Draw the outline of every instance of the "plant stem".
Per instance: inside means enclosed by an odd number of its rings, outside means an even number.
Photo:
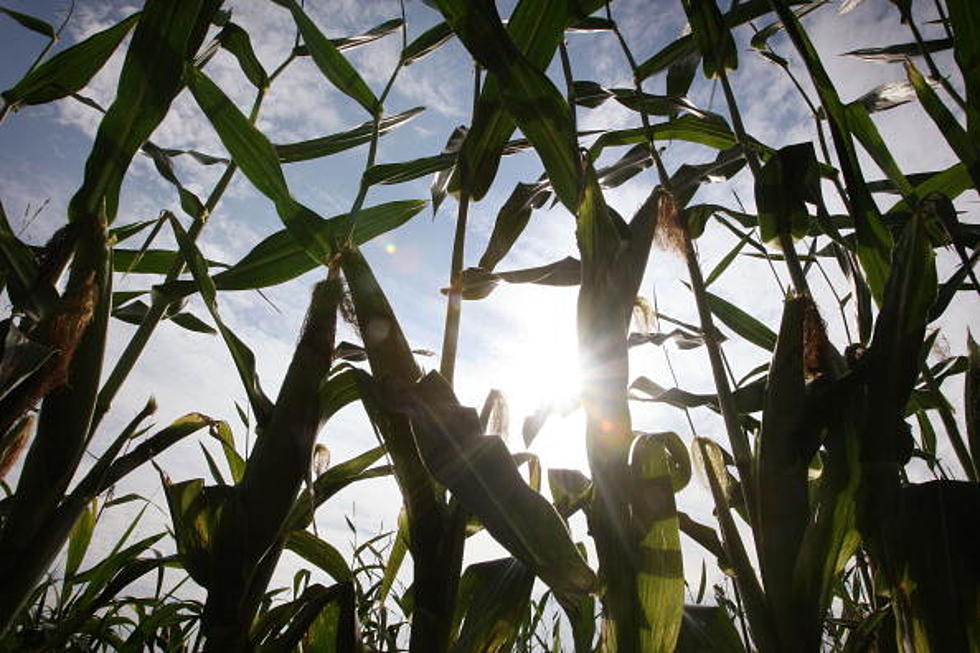
[[[715,336],[717,332],[708,302],[706,289],[692,240],[685,230],[685,256],[698,311],[703,336],[708,355],[719,403],[738,471],[746,506],[750,516],[754,515],[755,509],[752,479],[752,455],[749,441],[738,420],[734,399],[725,369],[720,347]]]
[[[461,317],[462,293],[462,274],[469,201],[469,180],[465,160],[459,156],[457,165],[461,182],[456,225],[451,261],[450,282],[447,303],[445,325],[440,364],[440,372],[450,385],[453,384]],[[474,65],[473,107],[474,114],[480,93],[481,79],[480,66]]]
[[[119,390],[140,357],[156,327],[162,319],[169,305],[167,300],[154,295],[149,309],[114,366],[99,393],[96,408],[89,435],[91,438]],[[213,211],[237,170],[236,164],[232,162],[227,165],[205,204],[203,215],[188,228],[188,236],[194,243],[207,223],[207,219]],[[174,282],[183,271],[185,265],[183,260],[178,260],[171,268],[165,278],[164,283]]]

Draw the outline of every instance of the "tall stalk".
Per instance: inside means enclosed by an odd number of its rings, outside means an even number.
[[[467,218],[470,199],[468,190],[469,186],[467,165],[464,157],[458,157],[457,170],[461,180],[456,225],[452,253],[449,290],[447,298],[447,303],[444,334],[440,363],[440,373],[452,385],[454,377],[460,327],[462,299],[462,274],[464,259]],[[473,113],[475,113],[481,85],[481,69],[474,61]]]

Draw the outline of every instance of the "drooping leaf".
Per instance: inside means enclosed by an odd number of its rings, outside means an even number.
[[[713,314],[727,326],[740,336],[762,348],[771,351],[775,348],[776,336],[774,332],[755,318],[733,304],[711,293],[707,293],[708,302]]]
[[[460,584],[468,587],[469,600],[464,607],[461,629],[451,651],[456,652],[506,650],[512,645],[516,638],[529,604],[534,575],[525,565],[515,558],[504,558],[470,565],[464,572]]]
[[[452,490],[455,497],[471,512],[477,515],[493,536],[548,584],[558,595],[572,599],[590,590],[596,579],[574,546],[562,521],[548,502],[526,485],[501,439],[493,436],[483,436],[477,412],[460,405],[447,384],[437,373],[430,373],[411,390],[412,400],[408,410],[421,456],[431,474]]]
[[[250,36],[243,28],[232,22],[227,22],[217,37],[221,45],[235,57],[248,80],[258,89],[265,89],[269,82],[268,75],[261,63],[256,56],[252,46]]]
[[[567,257],[559,261],[532,268],[491,273],[481,268],[466,268],[462,274],[462,298],[468,300],[475,300],[482,299],[489,295],[501,281],[509,283],[531,283],[555,286],[564,286],[579,285],[581,277],[581,267],[578,259]]]
[[[971,142],[969,134],[960,125],[952,113],[940,99],[933,88],[929,85],[913,63],[909,61],[905,65],[908,77],[922,106],[939,129],[947,143],[966,167],[969,172],[975,188],[980,188],[980,152],[977,147],[977,142]]]
[[[297,530],[290,533],[286,539],[285,547],[325,572],[337,582],[350,581],[353,575],[342,554],[330,544],[310,532]]]
[[[526,226],[534,209],[541,208],[551,194],[542,183],[518,183],[498,213],[490,239],[477,267],[491,272],[511,248]]]

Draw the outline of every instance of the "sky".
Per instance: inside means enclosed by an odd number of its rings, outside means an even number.
[[[490,388],[502,389],[510,402],[510,448],[522,451],[521,422],[542,403],[572,396],[576,382],[575,289],[503,284],[488,299],[464,303],[455,388],[463,404],[479,407]],[[68,99],[9,114],[0,128],[0,199],[22,239],[40,245],[64,221],[66,204],[78,186],[100,115],[81,103]],[[234,407],[248,402],[221,340],[164,323],[158,328],[91,445],[94,457],[152,394],[160,405],[154,421],[160,428],[184,413],[198,411],[231,423],[241,449],[248,439]],[[456,204],[448,198],[434,217],[430,207],[403,226],[363,247],[413,347],[439,352],[446,304],[438,289],[447,286]],[[388,115],[423,105],[423,113],[380,140],[377,162],[396,162],[439,153],[453,127],[468,123],[473,69],[466,51],[455,39],[400,74],[385,107]],[[838,56],[852,49],[911,41],[888,0],[867,0],[844,15],[833,1],[808,16],[804,23],[844,101],[851,101],[878,85],[904,78],[902,67]],[[325,275],[319,270],[263,292],[223,292],[218,299],[222,318],[256,353],[258,372],[267,394],[274,396],[288,364],[313,284]],[[346,131],[370,116],[332,87],[308,58],[300,58],[282,74],[268,94],[257,126],[276,144]],[[812,140],[812,121],[798,93],[781,71],[750,50],[751,27],[738,29],[739,69],[731,74],[748,132],[772,147]],[[207,258],[232,264],[265,236],[282,228],[272,204],[238,174],[198,242]],[[318,532],[345,552],[350,550],[345,514],[357,525],[359,541],[393,527],[400,503],[394,482],[380,479],[345,489],[317,512]],[[284,165],[292,195],[325,217],[347,212],[354,199],[368,148],[361,147],[322,160]],[[925,113],[913,102],[874,116],[887,144],[905,173],[936,170],[954,163],[954,157]],[[612,13],[640,62],[680,35],[686,23],[679,1],[615,0]],[[573,217],[561,206],[535,211],[528,228],[497,270],[531,267],[576,254]],[[743,256],[711,288],[777,330],[782,295],[767,265]],[[476,265],[491,232],[495,215],[517,182],[537,179],[543,168],[532,152],[507,158],[486,198],[471,206],[464,264]],[[251,34],[258,58],[270,72],[287,56],[295,34],[289,13],[271,2],[226,1],[235,21]],[[595,81],[607,87],[630,87],[633,77],[612,33],[569,34],[567,39],[574,79]],[[153,219],[165,208],[180,216],[175,190],[156,173],[149,158],[137,155],[124,184],[117,224]],[[675,254],[654,250],[639,293],[674,318],[697,322],[685,266]],[[352,36],[400,14],[396,0],[307,0],[307,12],[329,37]],[[188,93],[184,91],[152,138],[158,146],[224,155],[219,139]],[[531,448],[547,468],[586,468],[583,415],[578,411],[548,421]],[[375,436],[359,406],[350,406],[331,419],[318,436],[338,463],[375,445]],[[45,42],[0,14],[0,87],[9,88],[23,75]],[[70,45],[138,10],[135,2],[78,0],[59,47]],[[402,39],[395,34],[346,54],[375,92],[380,92],[397,61]],[[204,436],[188,439],[156,460],[174,481],[210,476],[196,439],[217,454],[215,446]],[[141,528],[157,533],[168,521],[160,480],[148,465],[124,480],[120,492],[138,491],[153,503]],[[221,50],[204,70],[246,112],[255,93],[232,56]],[[681,387],[696,392],[713,391],[704,349],[685,351],[666,346]],[[967,325],[979,315],[976,294],[959,293],[943,323],[943,345],[954,354],[964,351]],[[633,402],[634,429],[649,431],[675,430],[688,442],[692,434],[684,415],[673,407]],[[745,171],[729,183],[705,186],[693,201],[754,208],[751,177]],[[639,127],[637,115],[611,101],[594,110],[578,109],[579,129]],[[652,169],[606,194],[607,202],[625,216],[631,216],[656,183]],[[665,386],[674,386],[661,348],[646,345],[631,352],[631,377],[646,375]],[[221,171],[181,156],[174,162],[180,180],[203,200]],[[371,189],[365,206],[401,199],[429,199],[429,178]],[[736,242],[724,228],[712,222],[698,245],[703,270],[709,270]],[[125,47],[120,50],[82,93],[106,106],[112,101]],[[765,351],[734,338],[724,345],[736,379],[766,360]],[[814,273],[811,280],[835,346],[847,345],[828,285]],[[710,499],[694,480],[677,498],[678,506],[700,521],[712,522]],[[689,95],[697,106],[727,115],[720,87],[698,75]],[[436,12],[418,0],[406,0],[409,41],[440,20]],[[667,168],[713,159],[706,147],[664,143]],[[11,0],[4,5],[59,23],[68,2]],[[100,528],[91,560],[110,545],[133,508],[120,507]],[[720,419],[704,408],[691,412],[697,433],[724,440]],[[108,370],[136,328],[113,320],[106,366]],[[486,535],[478,535],[466,550],[469,561],[502,554]],[[704,552],[685,541],[686,577],[696,584]],[[792,46],[781,33],[769,42],[805,78]],[[965,222],[977,222],[977,196],[972,191],[956,201]],[[129,274],[116,288],[146,289],[160,278]],[[936,57],[957,88],[963,86],[947,52]],[[272,585],[288,583],[296,562],[287,556]],[[953,270],[953,257],[939,253],[940,280]],[[664,78],[647,79],[645,91],[664,93]],[[862,151],[862,165],[870,179],[882,176]],[[825,266],[836,287],[847,289],[832,263]],[[210,321],[201,302],[192,298],[187,308]],[[576,537],[585,537],[581,516],[571,522]],[[547,72],[561,85],[557,56]],[[425,369],[438,369],[437,357],[419,359]],[[345,324],[341,337],[356,342],[355,329]],[[497,2],[502,16],[509,15],[515,2]],[[957,398],[963,394],[956,378],[946,388]],[[163,233],[155,247],[173,247],[173,239]],[[937,26],[922,25],[927,38],[939,36]],[[885,209],[894,199],[878,196]],[[957,466],[945,448],[947,465]]]

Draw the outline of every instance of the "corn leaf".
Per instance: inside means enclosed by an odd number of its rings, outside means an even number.
[[[422,458],[431,474],[451,490],[458,501],[479,518],[494,538],[525,564],[563,599],[574,600],[594,587],[595,577],[573,544],[562,520],[546,500],[527,486],[505,446],[497,436],[484,436],[476,411],[460,406],[448,384],[435,372],[425,376],[411,391],[411,406],[407,407],[412,423],[412,430]]]
[[[342,554],[330,544],[310,532],[297,530],[290,533],[286,539],[285,547],[328,574],[333,579],[339,582],[350,581],[353,575]]]
[[[676,649],[677,653],[711,653],[723,651],[734,653],[743,652],[745,647],[730,617],[722,606],[685,605],[684,608],[682,625]]]
[[[965,84],[967,98],[966,115],[967,129],[974,151],[980,150],[980,76],[980,33],[980,16],[977,5],[969,0],[950,0],[947,4],[950,22],[954,33],[954,58],[960,70]]]
[[[706,293],[710,309],[716,317],[738,335],[764,349],[771,351],[776,347],[776,334],[770,329],[755,318],[733,304],[711,293]]]
[[[353,129],[315,139],[286,144],[278,144],[274,146],[281,162],[288,163],[312,160],[331,155],[370,142],[374,132],[374,124],[372,120],[364,123]],[[400,113],[382,118],[378,124],[378,135],[382,136],[424,111],[424,107],[416,107]]]
[[[488,0],[465,2],[458,0],[439,0],[440,8],[454,31],[478,62],[494,75],[498,83],[502,104],[533,145],[542,161],[557,195],[573,213],[577,208],[579,191],[579,168],[575,134],[569,109],[561,94],[535,62],[527,58],[501,23],[494,4]],[[464,161],[461,175],[462,185],[476,199],[482,197],[494,174],[500,155],[494,151],[492,158],[492,170],[481,176],[482,170],[468,161],[473,150],[466,145],[486,133],[485,126],[477,123],[476,118],[460,154]],[[561,14],[553,9],[548,17],[549,24],[559,26],[554,40],[549,33],[541,36],[541,40],[556,41],[564,27]],[[493,144],[502,147],[512,129],[501,130],[502,139],[495,137]],[[490,147],[477,148],[478,156],[485,155]],[[469,188],[471,172],[475,183],[479,180],[480,186]],[[553,45],[547,55],[549,59],[554,50]]]
[[[809,462],[803,436],[806,403],[804,377],[804,321],[809,299],[805,297],[793,297],[785,302],[779,335],[769,372],[761,429],[756,451],[756,470],[753,478],[757,485],[757,515],[756,543],[764,587],[784,646],[810,648],[818,643],[799,639],[804,636],[797,622],[800,617],[800,607],[793,597],[793,574],[810,511],[807,492],[807,469]]]
[[[737,52],[732,35],[725,23],[720,10],[714,0],[681,0],[690,24],[693,38],[702,57],[704,75],[710,79],[718,76],[726,70],[734,70],[737,66]]]
[[[465,571],[460,583],[468,587],[469,600],[464,607],[465,611],[459,635],[450,651],[457,652],[505,650],[512,646],[528,609],[535,574],[516,558],[504,558],[470,565]]]
[[[0,12],[1,12],[17,22],[24,27],[30,30],[52,39],[56,39],[56,33],[54,28],[47,22],[30,15],[19,12],[0,6]]]
[[[360,75],[340,52],[336,46],[327,39],[294,0],[289,0],[289,9],[316,65],[328,80],[342,92],[358,102],[369,114],[373,115],[380,110],[377,99]]]
[[[116,97],[101,122],[86,167],[82,186],[71,200],[68,214],[72,220],[97,213],[100,204],[104,199],[109,224],[117,213],[119,192],[124,175],[135,154],[168,112],[172,101],[182,87],[182,72],[185,61],[197,50],[204,35],[202,28],[208,25],[216,8],[215,3],[203,0],[192,0],[179,6],[160,0],[154,0],[146,4],[133,35],[120,76]]]
[[[915,42],[908,42],[881,47],[865,48],[850,51],[842,54],[846,56],[885,63],[895,63],[904,62],[908,57],[921,56],[921,51],[919,44]],[[932,53],[950,49],[953,45],[953,40],[944,38],[924,41],[923,45],[926,52]]]
[[[97,33],[59,53],[30,72],[14,86],[0,94],[8,105],[24,104],[29,105],[41,104],[62,98],[81,90],[101,68],[141,17],[137,12],[110,28]]]
[[[556,113],[537,131],[546,131],[559,122],[568,122],[568,110],[563,101],[559,103],[556,98],[560,96],[541,73],[552,59],[565,27],[594,11],[601,3],[594,0],[576,3],[521,0],[509,18],[506,31],[501,26],[495,7],[489,2],[469,3],[450,0],[439,5],[453,30],[474,56],[490,72],[477,104],[470,131],[461,151],[461,160],[465,162],[448,186],[451,192],[464,188],[474,200],[482,199],[491,185],[496,173],[504,146],[517,124],[523,127],[522,120],[533,115],[535,102],[545,101]],[[484,54],[496,61],[494,67],[487,67]],[[532,88],[520,89],[514,87],[515,82],[519,84],[529,83]],[[499,55],[496,47],[498,43],[507,44]],[[540,105],[536,110],[542,113],[547,110]],[[558,143],[556,154],[561,151],[562,143]],[[560,175],[557,184],[565,183]],[[459,21],[472,21],[465,26]],[[529,133],[524,134],[534,142]],[[556,164],[555,170],[564,166]]]
[[[690,459],[685,446],[675,433],[646,433],[639,435],[633,446],[631,465],[633,489],[631,504],[638,540],[637,559],[637,584],[638,596],[646,618],[646,627],[641,630],[641,640],[644,651],[674,652],[681,625],[684,605],[684,582],[679,530],[674,494],[688,483],[691,472]]]
[[[968,355],[968,367],[964,389],[964,404],[966,425],[970,454],[975,464],[980,460],[980,348],[968,331],[967,343]]]
[[[274,147],[263,134],[254,127],[223,92],[209,79],[194,67],[187,66],[185,71],[188,86],[235,162],[256,188],[272,200],[283,223],[315,263],[325,263],[333,250],[333,243],[323,236],[319,229],[322,219],[311,210],[295,201],[291,196]]]
[[[908,77],[922,106],[939,129],[947,143],[967,169],[973,182],[974,188],[980,189],[980,150],[976,141],[971,141],[969,134],[960,125],[952,113],[940,99],[933,88],[929,85],[913,63],[909,61],[905,65]]]
[[[831,131],[844,179],[852,205],[852,214],[857,240],[857,253],[873,297],[880,303],[883,297],[885,280],[887,279],[891,249],[891,238],[883,223],[862,175],[855,148],[851,140],[850,123],[847,112],[812,43],[799,22],[784,0],[772,0],[774,8],[795,47],[804,61],[830,123]]]
[[[434,51],[447,41],[452,38],[453,33],[448,24],[444,22],[440,22],[427,30],[417,37],[402,51],[401,58],[402,63],[407,66],[420,60]]]
[[[269,82],[268,75],[254,52],[249,35],[245,30],[235,23],[228,22],[223,27],[217,38],[223,48],[227,50],[235,57],[248,80],[258,89],[265,89]]]

